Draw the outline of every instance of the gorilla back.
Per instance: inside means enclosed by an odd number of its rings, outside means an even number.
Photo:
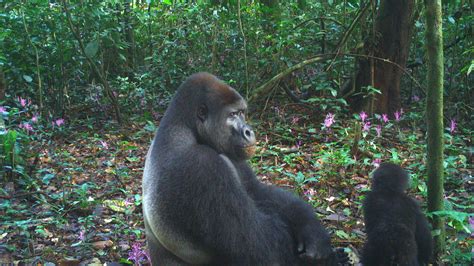
[[[364,218],[367,236],[367,240],[362,253],[362,263],[367,266],[388,265],[408,265],[412,266],[427,265],[431,256],[432,250],[432,238],[428,223],[417,202],[406,194],[405,191],[408,187],[409,176],[407,172],[399,166],[391,163],[383,163],[373,174],[373,180],[372,189],[367,195],[363,203]]]

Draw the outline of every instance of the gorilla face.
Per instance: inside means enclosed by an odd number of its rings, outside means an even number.
[[[245,114],[247,107],[245,101],[232,88],[228,87],[226,93],[232,93],[236,100],[234,103],[222,103],[218,105],[209,103],[205,103],[201,104],[197,111],[197,120],[198,138],[201,144],[206,144],[218,152],[236,160],[244,160],[249,158],[254,155],[256,142],[254,130],[246,123]],[[210,92],[215,94],[215,91]]]

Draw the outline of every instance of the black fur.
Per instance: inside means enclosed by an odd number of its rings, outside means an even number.
[[[331,247],[329,235],[316,218],[312,208],[302,200],[281,189],[260,183],[246,160],[255,143],[253,132],[247,125],[243,113],[247,104],[236,91],[210,74],[200,73],[190,77],[181,85],[164,116],[147,156],[143,182],[143,205],[147,238],[153,265],[303,265],[307,263],[313,265],[335,265],[336,256]],[[233,121],[229,116],[236,116]]]
[[[362,256],[362,262],[364,266],[379,265],[427,265],[430,259],[432,252],[432,238],[428,223],[417,202],[404,193],[408,186],[409,178],[407,172],[397,165],[390,163],[384,163],[373,173],[373,180],[372,191],[368,193],[363,204],[367,241],[364,248]]]

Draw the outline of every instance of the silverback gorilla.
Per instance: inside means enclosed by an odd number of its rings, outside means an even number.
[[[364,266],[381,265],[389,266],[394,265],[404,265],[408,266],[427,265],[431,256],[432,250],[432,238],[427,221],[420,209],[416,201],[405,194],[409,180],[407,172],[397,165],[390,163],[383,163],[373,174],[373,180],[372,191],[368,193],[363,204],[364,215],[367,239],[362,255],[362,262]]]
[[[265,185],[259,182],[246,160],[254,154],[256,141],[254,131],[245,121],[246,103],[235,90],[210,74],[199,73],[191,76],[179,87],[163,118],[147,155],[143,179],[143,209],[148,245],[153,265],[319,265],[336,265],[337,257],[331,247],[329,235],[316,218],[310,206],[292,194],[276,187]]]

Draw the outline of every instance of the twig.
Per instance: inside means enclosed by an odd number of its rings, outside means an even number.
[[[356,25],[368,9],[371,6],[366,2],[365,2],[359,12],[356,16],[351,23],[349,27],[345,32],[343,36],[340,40],[336,47],[335,55],[328,67],[326,68],[326,72],[327,71],[331,68],[337,57],[340,53],[342,47],[344,46],[353,30],[354,30]]]
[[[35,53],[36,65],[36,72],[38,83],[39,104],[39,106],[42,112],[43,106],[43,97],[42,86],[42,82],[39,64],[39,55],[38,50],[36,46],[33,42],[32,40],[29,32],[27,26],[24,13],[22,9],[20,9],[21,11],[23,25],[29,42],[33,48]]]
[[[242,35],[243,40],[244,56],[245,71],[246,79],[246,96],[248,99],[249,89],[249,79],[247,54],[247,46],[245,34],[243,28],[243,26],[241,16],[241,4],[240,0],[238,0],[237,5],[238,10],[238,14],[239,28]]]
[[[266,82],[262,85],[255,89],[253,95],[249,98],[249,102],[253,101],[261,95],[267,93],[273,86],[277,82],[283,78],[291,73],[304,67],[309,64],[320,62],[325,60],[329,57],[336,55],[332,53],[330,54],[322,54],[314,56],[314,57],[301,62],[291,67],[286,69],[275,76]],[[425,89],[405,68],[394,62],[384,58],[368,55],[361,54],[343,53],[339,53],[338,56],[349,56],[354,57],[369,58],[384,62],[393,65],[399,69],[405,74],[421,89],[423,93],[425,93]]]
[[[109,85],[104,73],[93,61],[87,54],[85,51],[85,47],[81,37],[77,29],[74,25],[72,21],[71,15],[67,7],[67,4],[65,0],[62,0],[62,7],[67,19],[68,25],[75,38],[79,44],[80,50],[83,55],[87,60],[89,64],[99,78],[102,84],[107,95],[111,102],[114,109],[116,118],[118,123],[121,124],[121,118],[120,111],[117,100]]]
[[[318,20],[328,20],[333,22],[341,26],[343,26],[343,24],[335,19],[333,18],[321,16],[321,17],[312,18],[305,20],[301,22],[295,26],[293,27],[293,31],[294,30],[312,21],[315,22]]]

